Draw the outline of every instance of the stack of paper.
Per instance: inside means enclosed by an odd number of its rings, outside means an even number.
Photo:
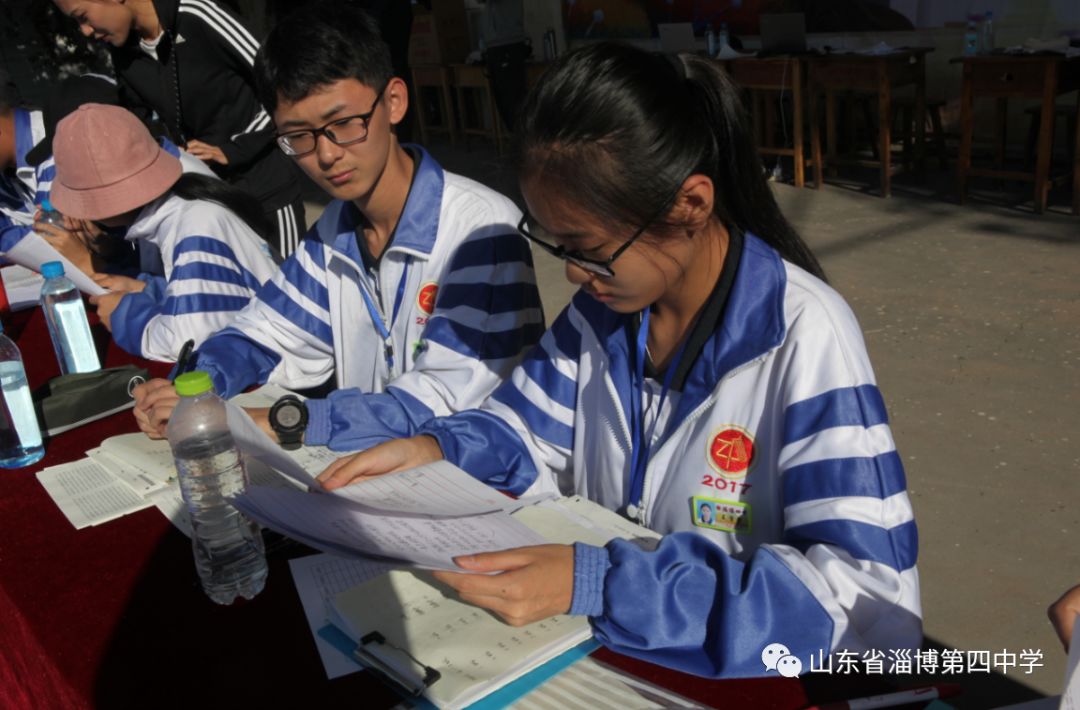
[[[406,688],[422,693],[439,708],[462,708],[514,682],[518,696],[567,666],[594,646],[579,646],[592,636],[586,617],[557,616],[523,627],[511,627],[486,611],[459,601],[453,592],[421,572],[389,571],[358,562],[319,556],[292,563],[294,578],[329,676],[334,677],[356,669],[349,657],[370,665]],[[578,540],[599,546],[616,537],[636,539],[650,545],[658,536],[583,498],[543,501],[516,511],[512,517],[548,542],[568,544]],[[326,618],[349,639],[348,643],[321,626]],[[340,588],[353,579],[361,582],[342,592]],[[509,540],[502,547],[515,547]]]
[[[47,468],[37,473],[38,479],[60,509],[76,529],[97,525],[150,506],[151,502],[137,494],[113,475],[89,458],[78,461]]]

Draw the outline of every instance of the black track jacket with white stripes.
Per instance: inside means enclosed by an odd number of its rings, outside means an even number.
[[[137,113],[156,111],[176,143],[194,138],[222,149],[229,165],[209,164],[219,175],[258,198],[266,211],[291,203],[301,193],[297,167],[275,145],[271,119],[256,99],[253,84],[253,62],[260,43],[231,12],[213,0],[152,0],[165,34],[157,48],[159,62],[139,48],[139,40],[134,31],[125,46],[110,49],[117,77],[122,86],[125,104]],[[179,110],[181,118],[178,122],[177,79],[179,83]],[[183,135],[176,135],[178,126]]]

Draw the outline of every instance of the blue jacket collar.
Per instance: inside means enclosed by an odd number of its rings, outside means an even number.
[[[734,370],[758,358],[780,345],[786,334],[784,303],[786,288],[786,268],[778,253],[752,234],[746,232],[741,258],[719,328],[705,344],[686,380],[673,421],[681,421],[712,393],[721,379]],[[637,314],[619,314],[607,308],[582,291],[574,297],[574,303],[604,345],[609,363],[609,373],[620,396],[626,417],[630,420],[629,397],[633,395],[630,319]]]
[[[706,344],[686,383],[684,394],[701,388],[710,393],[718,381],[735,369],[763,355],[780,344],[786,333],[784,306],[787,281],[786,269],[781,257],[775,250],[750,233],[746,233],[742,255],[720,326]]]
[[[437,161],[420,146],[408,144],[404,147],[412,154],[415,162],[415,174],[389,250],[406,252],[421,258],[427,258],[433,251],[438,231],[444,185],[444,171]],[[355,261],[359,261],[359,253],[355,246],[355,231],[362,219],[357,209],[341,201],[336,201],[337,214],[332,234],[321,234],[324,242]]]

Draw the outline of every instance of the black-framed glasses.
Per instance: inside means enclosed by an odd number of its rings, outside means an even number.
[[[275,136],[278,146],[287,155],[294,157],[310,154],[316,150],[319,136],[324,135],[333,143],[340,146],[349,145],[363,141],[367,138],[369,123],[386,89],[386,85],[379,92],[368,112],[336,119],[318,128],[293,131]]]
[[[531,220],[531,215],[525,211],[517,227],[518,231],[526,238],[553,256],[568,262],[588,272],[607,278],[612,278],[616,275],[611,267],[614,262],[633,245],[652,223],[666,211],[681,187],[682,184],[640,228],[608,257],[602,260],[589,258],[575,250],[567,250],[564,246],[555,244],[545,239],[552,236],[542,227]]]

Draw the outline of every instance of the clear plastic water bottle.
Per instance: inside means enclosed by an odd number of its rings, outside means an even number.
[[[2,389],[4,406],[0,411],[0,468],[16,468],[30,465],[45,456],[42,438],[20,352],[14,342],[3,333],[0,324],[0,385]]]
[[[716,42],[717,46],[716,50],[717,54],[722,53],[729,44],[729,33],[728,24],[725,22],[721,24],[720,29],[718,33]]]
[[[41,268],[42,276],[46,279],[41,292],[41,300],[49,330],[62,374],[92,372],[100,369],[100,363],[90,330],[81,295],[74,283],[65,277],[63,264],[58,261],[44,263]]]
[[[717,49],[716,34],[710,25],[705,31],[706,53],[708,57],[715,57],[717,53]]]
[[[966,56],[976,56],[979,52],[979,35],[975,20],[969,16],[963,40],[963,54]]]
[[[224,402],[215,394],[210,376],[206,372],[196,371],[178,376],[174,382],[180,401],[171,416],[166,432],[176,465],[181,491],[192,521],[194,561],[204,590],[211,600],[219,604],[231,604],[239,595],[250,600],[263,589],[268,572],[264,546],[259,526],[236,509],[229,499],[245,491],[248,481],[246,470],[228,427]]]
[[[40,222],[64,228],[64,218],[62,214],[55,209],[50,200],[46,198],[42,202],[41,206],[42,216]]]
[[[993,16],[993,11],[987,10],[982,21],[981,32],[980,51],[983,53],[989,53],[993,51],[995,46],[995,42]]]

